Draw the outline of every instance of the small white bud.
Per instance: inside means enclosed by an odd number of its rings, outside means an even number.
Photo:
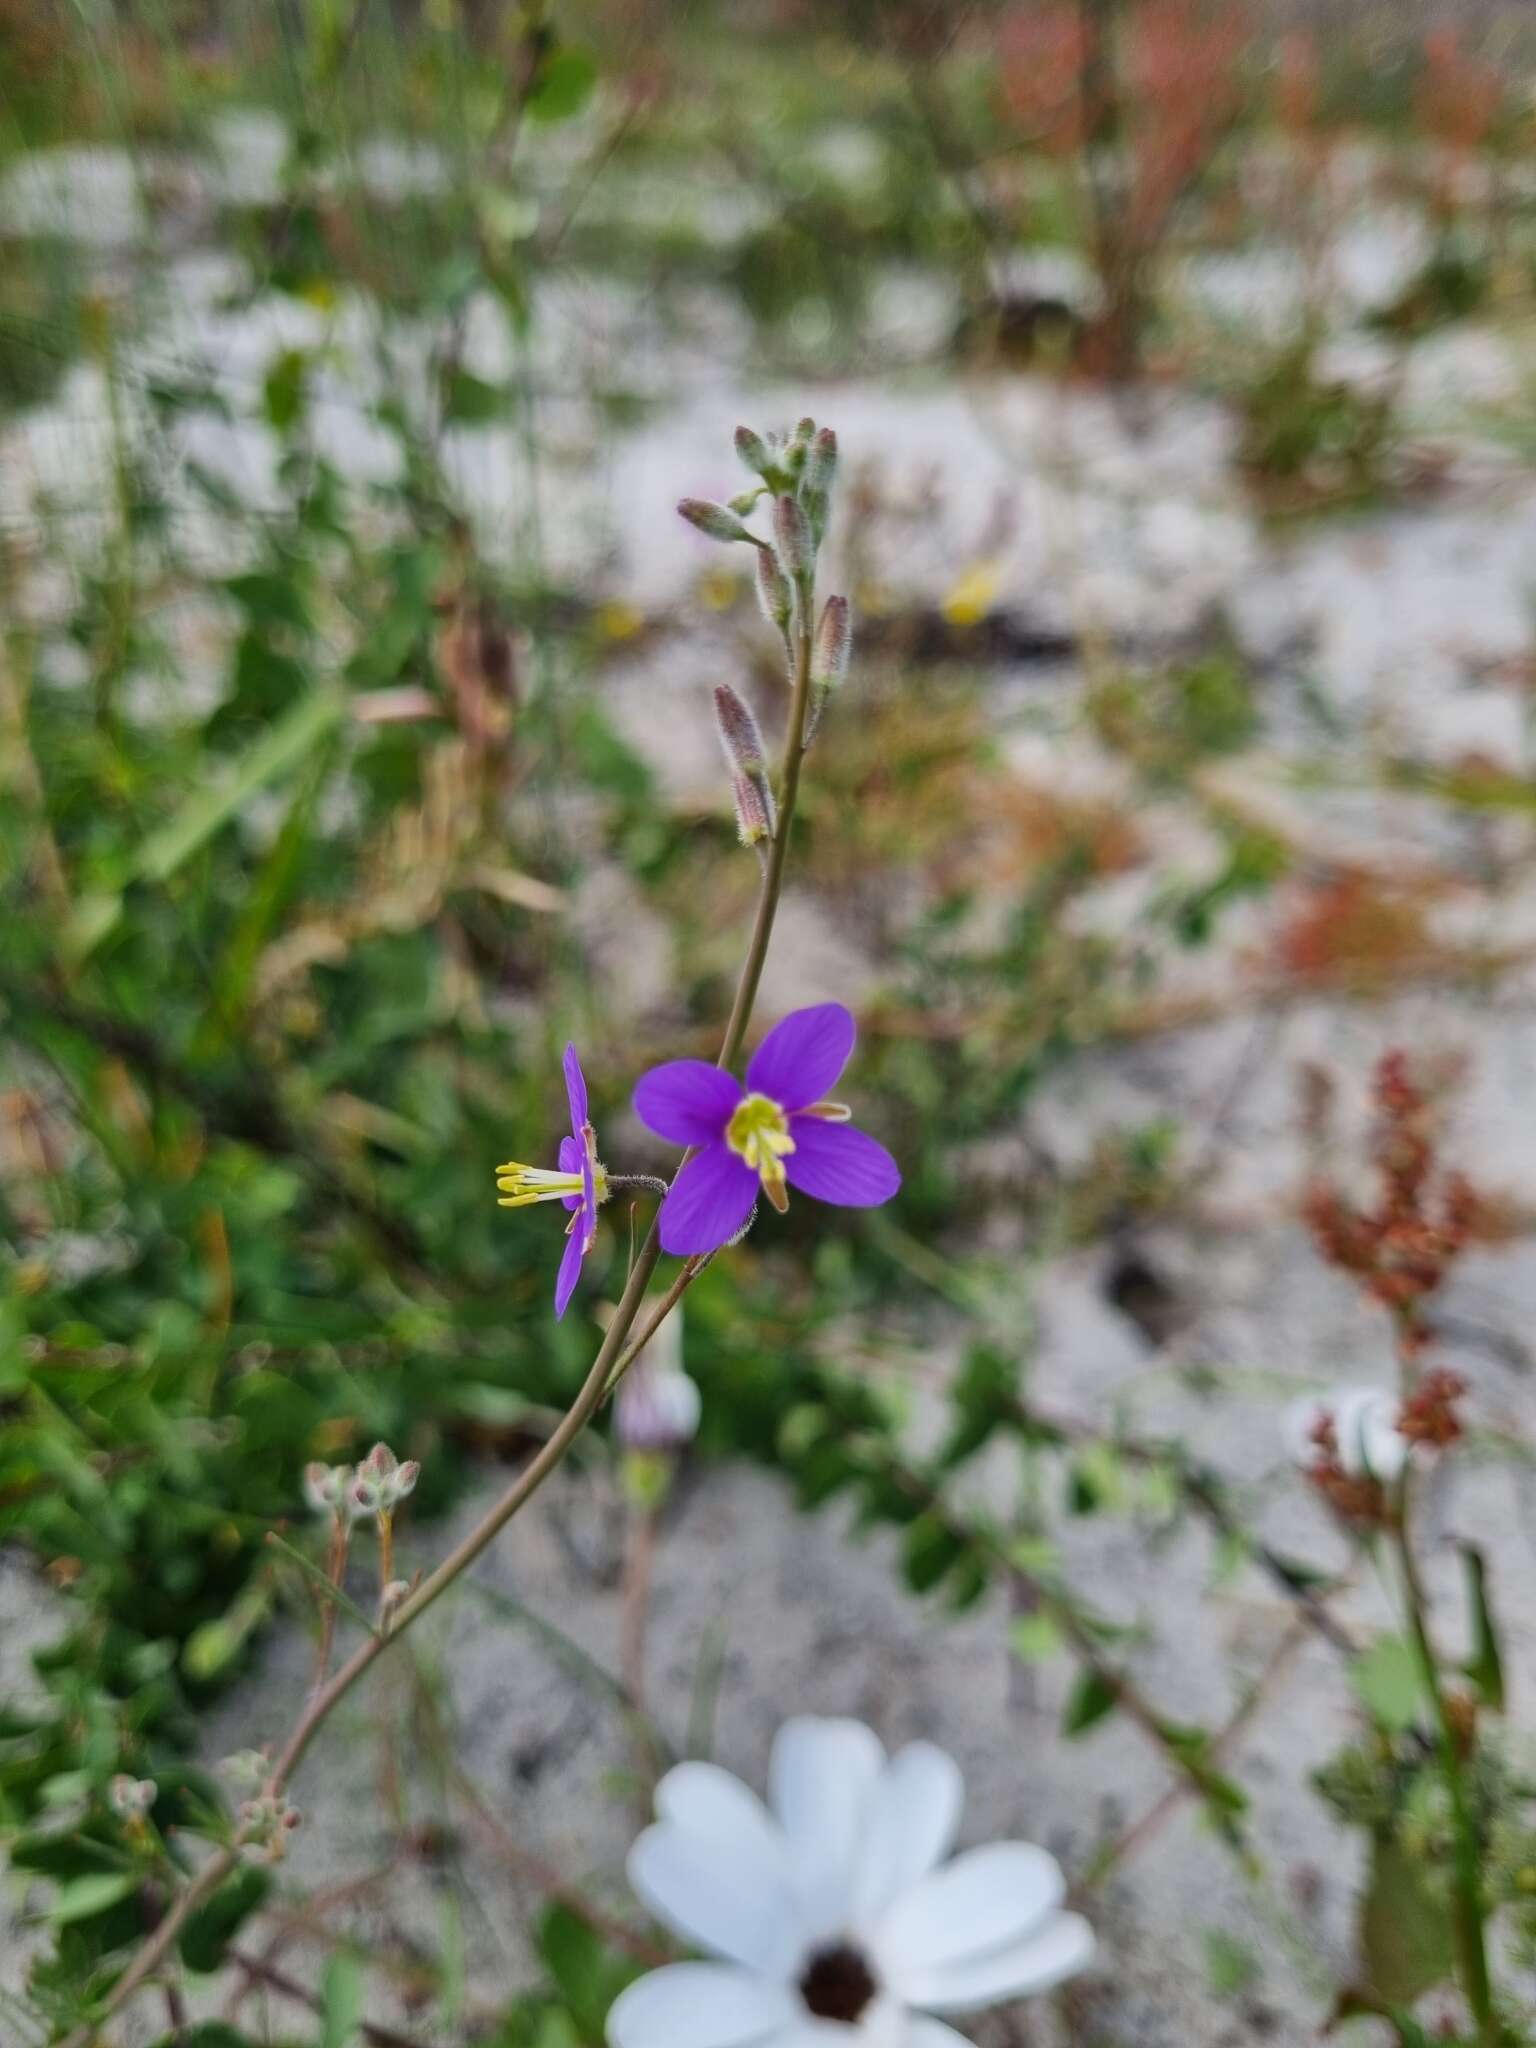
[[[109,1788],[109,1801],[115,1813],[127,1820],[142,1819],[156,1802],[158,1788],[152,1780],[133,1778],[130,1774],[119,1773],[111,1780]]]

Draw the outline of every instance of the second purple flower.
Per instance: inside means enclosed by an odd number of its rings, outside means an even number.
[[[645,1075],[636,1088],[633,1105],[643,1122],[659,1136],[698,1151],[683,1168],[661,1205],[661,1247],[674,1256],[698,1256],[726,1245],[746,1223],[760,1192],[781,1212],[788,1207],[788,1187],[838,1206],[877,1206],[891,1199],[901,1185],[901,1173],[883,1145],[848,1124],[849,1109],[825,1098],[846,1066],[856,1038],[853,1016],[842,1004],[828,1003],[793,1012],[771,1030],[748,1064],[745,1089],[733,1076],[701,1060],[666,1062]]]

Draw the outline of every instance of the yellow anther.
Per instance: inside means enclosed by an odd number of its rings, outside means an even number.
[[[796,1151],[795,1142],[789,1132],[787,1116],[781,1106],[766,1096],[756,1093],[745,1096],[733,1113],[725,1132],[726,1144],[759,1176],[766,1198],[781,1214],[787,1209],[788,1201],[783,1157]]]

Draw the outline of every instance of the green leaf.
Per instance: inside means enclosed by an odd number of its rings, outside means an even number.
[[[1018,1618],[1009,1629],[1009,1641],[1015,1655],[1027,1663],[1043,1663],[1061,1652],[1063,1640],[1058,1623],[1049,1612],[1042,1611]]]
[[[351,2048],[357,2037],[362,2019],[363,1987],[362,1969],[354,1957],[337,1952],[327,1962],[321,1981],[321,2009],[322,2017],[321,2048]]]
[[[1498,1713],[1504,1710],[1506,1697],[1503,1664],[1497,1629],[1488,1599],[1485,1562],[1481,1550],[1464,1543],[1461,1547],[1468,1580],[1468,1596],[1473,1618],[1473,1655],[1465,1667],[1466,1674],[1476,1687],[1485,1705]]]
[[[1394,1636],[1383,1636],[1349,1665],[1349,1677],[1360,1700],[1377,1724],[1389,1732],[1403,1732],[1413,1727],[1418,1719],[1422,1703],[1421,1680],[1413,1650],[1404,1639]]]
[[[964,1557],[966,1547],[962,1538],[935,1516],[923,1515],[910,1525],[903,1540],[902,1555],[903,1570],[909,1587],[916,1593],[928,1592]]]
[[[1388,1836],[1376,1837],[1367,1884],[1361,1896],[1358,1927],[1360,1957],[1367,1988],[1389,2006],[1410,2006],[1426,1991],[1451,1977],[1454,1961],[1450,1909],[1444,1893],[1435,1886],[1430,1866],[1409,1856],[1403,1848]]]
[[[1063,1713],[1062,1734],[1069,1739],[1081,1736],[1112,1712],[1118,1703],[1118,1692],[1112,1683],[1097,1671],[1087,1670],[1082,1673],[1069,1698]]]
[[[221,1967],[227,1947],[247,1917],[261,1906],[272,1885],[269,1870],[249,1863],[232,1874],[187,1919],[178,1937],[178,1949],[187,1968],[207,1974]]]
[[[589,53],[574,46],[566,46],[556,50],[542,65],[536,86],[527,103],[527,114],[537,121],[556,122],[570,118],[581,111],[592,94],[597,79],[597,66]]]
[[[1225,1998],[1235,1998],[1253,1989],[1261,1976],[1261,1967],[1254,1951],[1249,1944],[1218,1928],[1206,1928],[1202,1938],[1208,1979],[1214,1996]]]
[[[49,1918],[57,1926],[89,1918],[117,1904],[132,1893],[141,1881],[137,1872],[96,1872],[74,1878],[60,1888],[49,1911]]]
[[[131,861],[128,880],[162,883],[241,810],[253,795],[303,762],[322,738],[345,715],[346,697],[334,688],[317,688],[262,734],[228,775],[220,777],[212,788],[200,787],[167,823],[143,841]],[[83,897],[64,932],[63,949],[78,963],[115,929],[122,912],[122,893]]]

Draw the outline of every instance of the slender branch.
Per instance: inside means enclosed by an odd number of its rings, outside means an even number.
[[[388,1632],[369,1636],[307,1703],[265,1783],[268,1795],[281,1796],[325,1721],[379,1657],[467,1570],[559,1465],[605,1397],[660,1256],[659,1220],[653,1220],[589,1372],[573,1403],[543,1446],[482,1520],[394,1610]],[[728,1069],[738,1058],[753,1009],[780,899],[804,752],[811,675],[813,586],[808,578],[798,593],[794,655],[794,687],[781,767],[778,816],[751,934],[717,1064]],[[86,2048],[100,2028],[159,1967],[191,1912],[232,1870],[246,1838],[238,1835],[211,1858],[183,1890],[104,1999],[99,2017],[68,2036],[62,2048]],[[643,1333],[646,1341],[704,1263],[690,1260]]]

